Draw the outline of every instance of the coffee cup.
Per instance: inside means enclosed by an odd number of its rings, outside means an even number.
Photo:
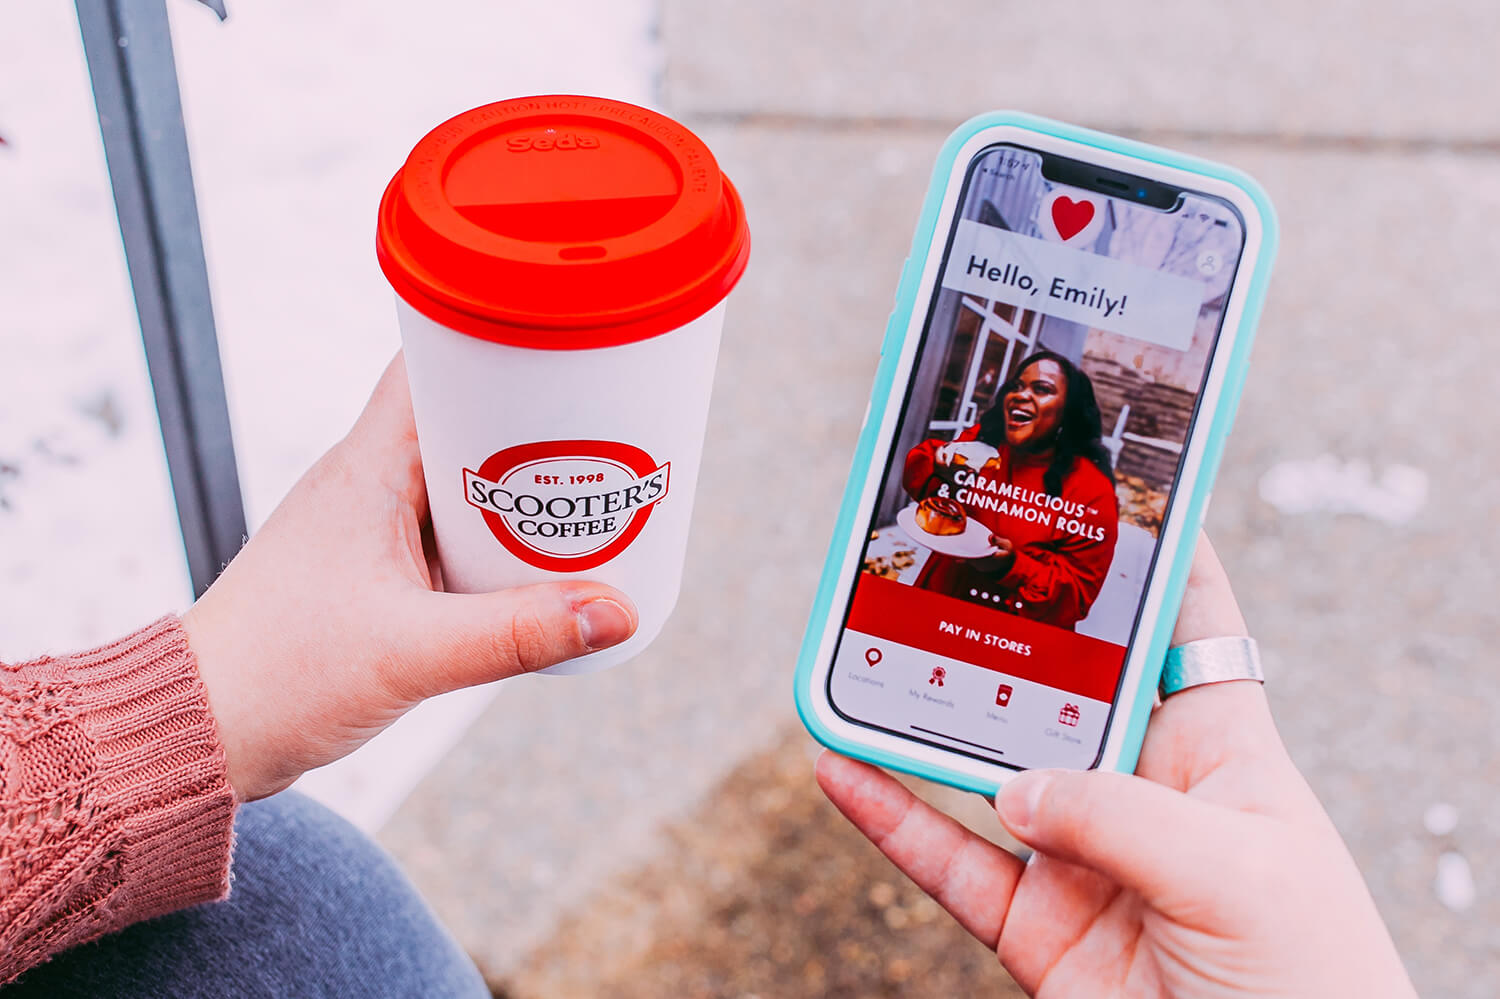
[[[549,580],[591,579],[615,586],[635,601],[640,627],[629,641],[543,671],[563,674],[594,672],[633,658],[659,634],[678,598],[725,304],[748,260],[749,235],[741,200],[704,143],[684,126],[657,112],[610,99],[559,95],[508,100],[467,111],[438,126],[418,142],[385,191],[379,214],[376,255],[394,290],[443,586],[453,592],[482,592]]]

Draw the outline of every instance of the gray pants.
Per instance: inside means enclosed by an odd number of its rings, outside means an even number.
[[[287,792],[242,807],[237,816],[232,893],[227,901],[202,905],[145,922],[62,954],[0,990],[0,999],[91,997],[119,999],[241,999],[245,997],[293,997],[297,999],[403,997],[480,999],[489,995],[479,973],[387,855],[354,827],[304,796]]]

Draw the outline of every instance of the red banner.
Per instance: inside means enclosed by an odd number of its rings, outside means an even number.
[[[1126,650],[1121,646],[866,573],[860,573],[848,623],[850,629],[1105,702],[1113,701]]]

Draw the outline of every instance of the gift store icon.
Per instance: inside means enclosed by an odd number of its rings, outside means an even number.
[[[1080,719],[1080,711],[1077,705],[1070,703],[1066,703],[1060,711],[1058,719],[1059,723],[1068,726],[1077,726]]]

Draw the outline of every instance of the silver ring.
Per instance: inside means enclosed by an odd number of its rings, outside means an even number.
[[[1265,682],[1256,642],[1249,637],[1219,637],[1194,641],[1168,650],[1159,683],[1159,691],[1162,699],[1194,686],[1243,679]]]

